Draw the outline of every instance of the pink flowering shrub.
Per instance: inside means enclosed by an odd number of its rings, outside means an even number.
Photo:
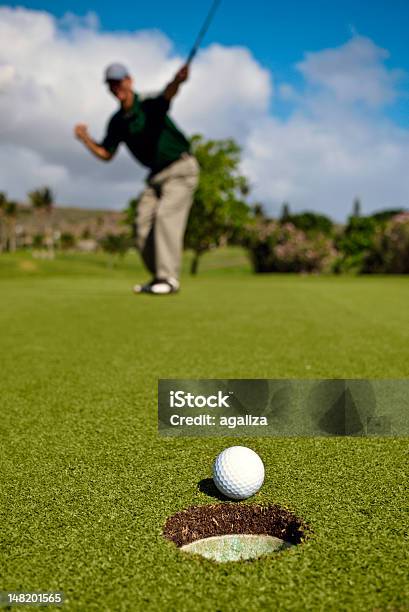
[[[246,245],[249,250],[254,267],[256,272],[329,272],[338,253],[334,247],[331,239],[321,234],[309,237],[301,230],[296,228],[292,223],[281,224],[275,221],[260,220],[248,230]]]

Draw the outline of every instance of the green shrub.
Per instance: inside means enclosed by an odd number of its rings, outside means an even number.
[[[383,223],[388,221],[394,217],[400,214],[405,212],[404,209],[385,209],[372,214],[371,217],[373,219],[378,223]]]
[[[363,263],[362,271],[366,273],[384,273],[409,274],[409,212],[405,212],[395,216],[387,223],[385,227],[379,227],[375,236],[373,245],[367,254]]]
[[[74,248],[76,243],[76,241],[75,237],[72,233],[68,232],[62,232],[59,241],[60,248],[64,250],[68,250]]]
[[[122,257],[132,246],[132,242],[129,234],[125,233],[118,234],[108,233],[100,240],[100,245],[103,250],[108,253],[112,255],[118,255]]]
[[[38,233],[33,236],[32,246],[34,249],[38,249],[43,247],[44,245],[45,236],[41,233]]]
[[[286,221],[293,224],[297,228],[303,231],[308,235],[323,234],[331,237],[333,230],[333,221],[327,216],[309,211],[300,213],[289,215]]]
[[[336,246],[339,251],[341,251],[345,258],[352,256],[356,256],[372,248],[374,244],[375,233],[377,228],[377,223],[372,217],[350,217],[343,233],[336,238]]]

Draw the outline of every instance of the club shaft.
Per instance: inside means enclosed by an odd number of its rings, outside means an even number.
[[[203,38],[205,35],[221,0],[214,0],[214,1],[208,14],[198,35],[194,45],[190,53],[187,62],[188,65],[192,61],[196,54]]]

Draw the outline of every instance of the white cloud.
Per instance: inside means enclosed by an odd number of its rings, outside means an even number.
[[[366,212],[379,208],[391,206],[408,206],[409,180],[406,169],[409,163],[409,134],[392,127],[381,126],[377,128],[361,119],[357,121],[350,117],[348,127],[342,123],[329,125],[314,122],[305,117],[297,116],[284,123],[268,118],[254,130],[248,141],[243,167],[253,186],[253,195],[262,202],[270,201],[270,210],[278,214],[282,201],[289,201],[296,209],[307,208],[320,211],[342,220],[352,207],[352,201],[357,196],[361,198]]]
[[[354,36],[350,41],[336,49],[329,49],[313,53],[307,53],[304,61],[300,62],[297,66],[309,85],[314,85],[329,93],[337,100],[342,103],[349,103],[362,102],[370,106],[377,107],[393,101],[397,95],[397,86],[403,73],[398,70],[388,70],[384,65],[384,61],[389,58],[389,52],[378,47],[370,39],[360,36]]]
[[[355,35],[342,47],[307,54],[297,67],[305,82],[302,89],[286,82],[273,85],[273,75],[258,63],[247,48],[213,45],[201,51],[193,64],[190,79],[174,102],[171,114],[187,133],[200,132],[211,138],[236,137],[243,147],[243,168],[253,183],[253,199],[261,199],[270,211],[277,211],[283,200],[289,200],[294,210],[306,208],[324,211],[338,218],[344,218],[355,196],[359,195],[369,209],[390,205],[408,205],[409,179],[406,170],[409,160],[409,132],[388,122],[383,114],[383,106],[397,99],[402,73],[387,68],[388,53],[366,38]],[[174,53],[171,41],[158,31],[118,32],[100,32],[97,15],[91,13],[81,18],[71,13],[56,21],[49,13],[2,7],[0,11],[0,190],[6,190],[12,198],[24,198],[27,191],[47,183],[57,192],[59,203],[120,208],[142,187],[145,172],[124,151],[110,164],[98,162],[72,137],[72,126],[79,121],[87,122],[96,140],[102,137],[107,119],[116,107],[116,101],[109,96],[102,82],[102,71],[109,62],[120,61],[128,65],[134,76],[136,90],[158,90],[168,82],[183,60]],[[291,115],[283,121],[269,111],[275,96],[291,106]]]
[[[257,123],[258,118],[265,115],[268,111],[269,102],[272,94],[272,84],[270,74],[258,65],[247,49],[238,47],[224,48],[219,45],[211,45],[192,68],[192,83],[180,97],[175,115],[190,130],[209,131],[213,137],[240,136],[242,142],[253,124]]]
[[[14,67],[10,65],[4,64],[0,66],[0,93],[6,91],[12,84],[16,76]]]
[[[68,31],[77,31],[82,29],[89,30],[97,30],[99,26],[99,18],[95,13],[90,11],[84,16],[79,16],[71,12],[65,13],[63,17],[58,20],[59,27]]]
[[[56,163],[48,162],[41,155],[30,149],[22,146],[8,145],[2,145],[0,148],[0,184],[3,185],[9,183],[17,185],[22,179],[28,189],[37,184],[50,183],[54,184],[66,180],[68,173],[65,167]]]

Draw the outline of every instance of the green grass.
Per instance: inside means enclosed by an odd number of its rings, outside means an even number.
[[[286,610],[341,611],[408,610],[409,600],[407,576],[407,439],[160,439],[157,434],[157,379],[166,378],[409,377],[409,279],[401,277],[345,277],[253,276],[242,252],[227,250],[204,257],[202,274],[195,278],[184,277],[182,293],[168,298],[133,297],[128,288],[143,274],[134,254],[110,270],[106,256],[64,255],[53,261],[32,260],[28,254],[0,255],[0,353],[1,357],[0,590],[63,590],[68,600],[64,610],[92,612],[124,610],[175,611]],[[166,517],[193,504],[215,503],[197,487],[199,481],[210,476],[213,457],[231,442],[248,444],[261,454],[266,466],[266,482],[255,500],[286,505],[308,522],[315,535],[304,544],[272,558],[223,566],[183,555],[160,535]]]

